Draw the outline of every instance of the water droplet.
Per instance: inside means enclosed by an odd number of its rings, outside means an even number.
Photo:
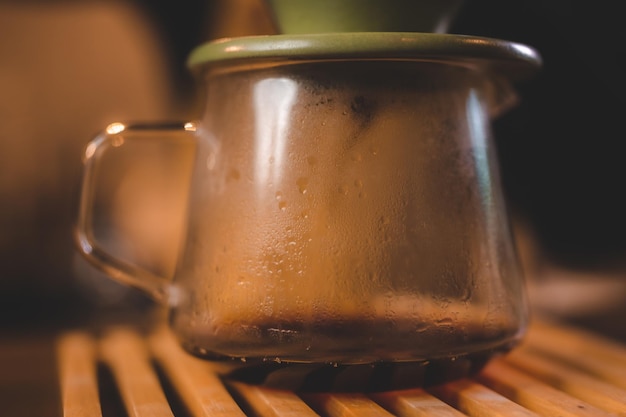
[[[246,363],[247,361],[248,360],[244,357],[242,357],[238,359],[243,363]]]
[[[442,318],[436,321],[436,324],[439,326],[452,326],[453,324],[453,320],[450,318],[448,317],[444,317],[446,318]]]
[[[355,162],[360,162],[362,161],[362,157],[361,153],[356,153],[352,155],[351,159]]]
[[[422,333],[428,330],[429,330],[430,326],[427,323],[423,322],[418,322],[415,327],[415,332],[420,333]]]
[[[348,195],[348,187],[344,185],[340,186],[339,186],[338,190],[339,194],[346,195]]]
[[[375,156],[376,155],[378,154],[378,148],[376,147],[371,147],[370,150],[371,154]]]
[[[468,303],[472,297],[473,293],[473,287],[472,283],[469,283],[463,290],[460,297],[460,301],[464,303]]]
[[[240,172],[236,169],[231,169],[228,174],[227,177],[227,179],[232,180],[239,180],[241,176]]]
[[[306,177],[300,177],[296,182],[297,185],[300,193],[303,194],[304,194],[307,192],[308,180]]]
[[[280,200],[282,197],[282,193],[279,191],[278,190],[275,194],[275,196],[276,200]]]
[[[359,188],[361,188],[363,185],[362,181],[359,179],[357,179],[354,181],[354,185]]]
[[[278,204],[278,206],[281,211],[285,211],[287,206],[287,203],[284,201],[280,201]]]

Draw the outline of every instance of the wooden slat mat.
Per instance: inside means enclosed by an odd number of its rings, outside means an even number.
[[[478,374],[437,385],[421,385],[421,367],[378,370],[374,367],[284,366],[239,367],[232,364],[215,363],[194,358],[182,351],[168,330],[161,328],[147,335],[125,327],[112,328],[99,336],[80,331],[65,333],[59,337],[57,345],[59,374],[64,415],[68,417],[155,416],[330,416],[480,416],[626,416],[626,347],[582,330],[536,321],[531,327],[523,344],[508,354],[494,359]],[[384,377],[386,382],[403,381],[402,390],[391,384],[388,389],[379,384],[372,390],[372,381]],[[305,389],[311,381],[322,382],[324,389]],[[257,375],[255,382],[249,375]]]

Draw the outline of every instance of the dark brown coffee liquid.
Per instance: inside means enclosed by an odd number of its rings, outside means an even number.
[[[297,369],[298,376],[305,370],[311,369],[310,373],[300,385],[314,389],[326,387],[335,383],[340,374],[351,373],[359,374],[359,368],[368,372],[375,380],[369,381],[370,388],[378,384],[389,385],[403,375],[411,380],[411,384],[431,384],[471,374],[481,368],[492,355],[510,349],[517,341],[517,330],[512,328],[490,328],[482,323],[466,324],[441,323],[427,325],[410,320],[403,321],[378,319],[374,320],[354,320],[305,323],[288,321],[268,323],[242,324],[217,328],[194,328],[195,332],[182,334],[183,345],[190,353],[203,358],[215,360],[230,360],[238,368],[233,374],[245,380],[265,380],[279,370],[284,374]]]

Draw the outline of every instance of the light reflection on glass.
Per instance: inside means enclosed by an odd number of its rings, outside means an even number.
[[[254,90],[255,122],[255,153],[256,157],[254,171],[255,179],[264,187],[268,184],[280,180],[284,159],[291,108],[295,100],[297,89],[297,85],[294,81],[284,78],[264,79],[256,85]]]
[[[111,135],[120,133],[125,130],[126,126],[122,123],[117,122],[109,124],[106,128],[106,133]]]
[[[489,132],[487,130],[488,121],[482,104],[475,90],[471,90],[466,104],[467,108],[466,112],[468,120],[469,137],[472,144],[474,163],[480,191],[483,204],[489,207],[492,205],[492,182],[487,151],[487,144]]]
[[[88,160],[92,158],[96,151],[98,145],[99,144],[94,141],[90,143],[89,143],[85,150],[84,156],[84,160]]]

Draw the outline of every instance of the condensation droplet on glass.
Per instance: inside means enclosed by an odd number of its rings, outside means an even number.
[[[473,294],[473,289],[474,283],[470,281],[461,292],[460,301],[467,304],[471,299]]]
[[[356,153],[352,155],[351,160],[355,162],[360,162],[362,161],[362,157],[361,153]]]
[[[348,187],[347,187],[344,185],[340,186],[339,185],[338,192],[343,195],[348,195]]]
[[[422,333],[428,330],[430,326],[426,323],[422,321],[421,321],[416,324],[414,329],[416,333]]]
[[[287,206],[287,203],[284,201],[280,201],[278,204],[278,206],[281,211],[285,211]]]
[[[305,194],[307,191],[308,182],[308,178],[304,177],[300,177],[296,182],[298,189],[301,194]]]
[[[361,188],[363,186],[363,182],[359,179],[357,179],[354,181],[354,185],[359,188]]]
[[[282,197],[282,193],[279,191],[278,190],[275,194],[275,196],[276,200],[280,200]]]
[[[370,150],[371,154],[375,156],[376,155],[378,154],[378,148],[376,147],[371,147]]]
[[[436,325],[441,326],[451,326],[453,325],[453,321],[452,318],[448,317],[445,317],[438,320],[436,320]]]
[[[228,174],[227,178],[231,180],[239,180],[241,176],[240,172],[236,169],[231,169]]]

